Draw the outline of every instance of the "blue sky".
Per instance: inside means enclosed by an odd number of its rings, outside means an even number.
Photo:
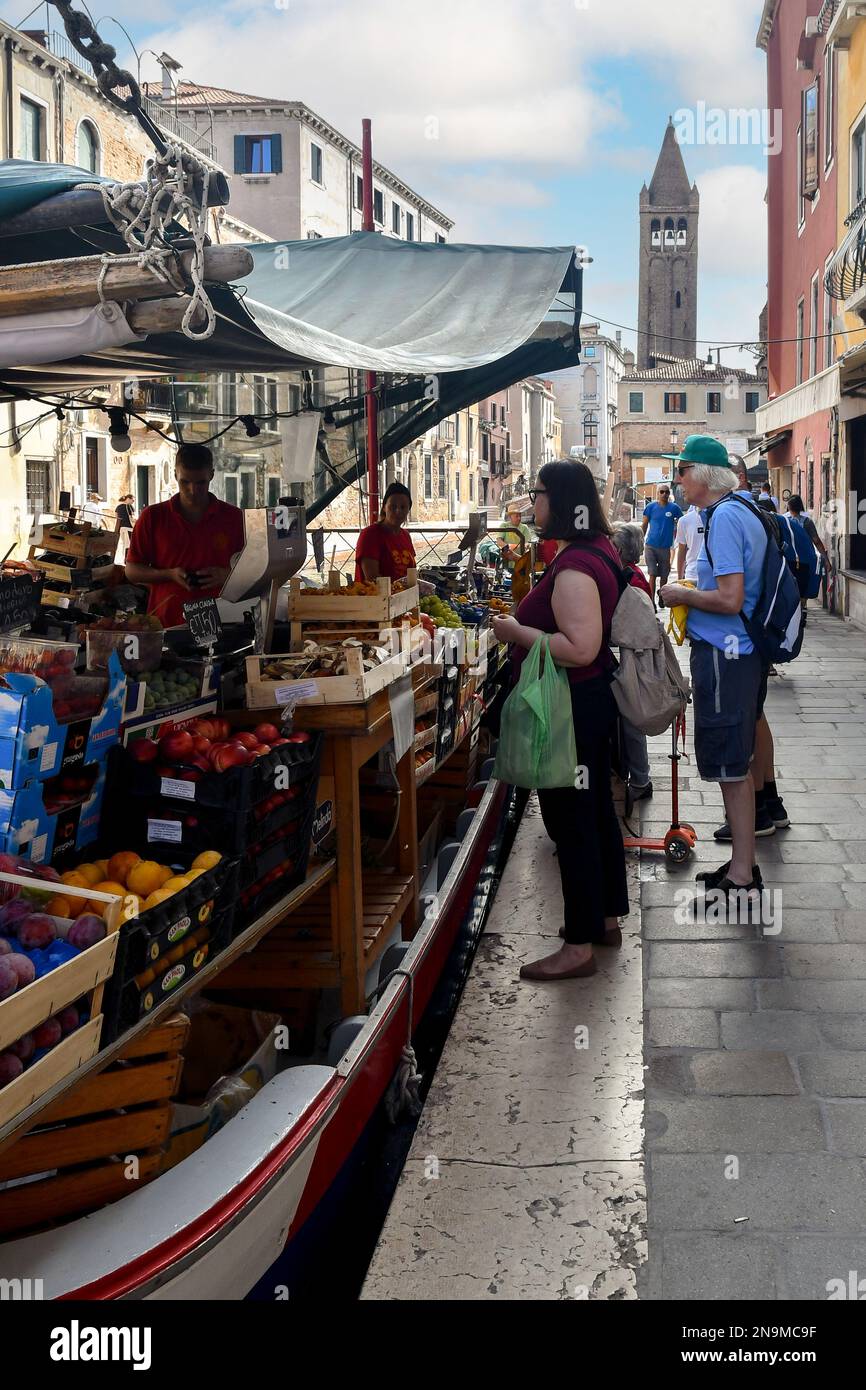
[[[669,113],[761,108],[765,103],[764,56],[755,46],[761,0],[435,0],[214,0],[171,4],[164,0],[97,0],[94,19],[110,13],[125,25],[138,48],[166,49],[183,64],[182,77],[277,98],[302,100],[359,142],[361,117],[372,117],[375,155],[456,221],[454,239],[497,243],[586,245],[594,260],[585,275],[585,309],[629,326],[637,321],[637,193],[652,173]],[[746,143],[684,145],[687,170],[701,190],[699,336],[713,341],[753,339],[766,293],[765,158],[760,144]],[[130,49],[118,26],[105,19],[99,30],[127,58]],[[142,75],[157,77],[156,57],[145,54]],[[735,140],[738,132],[726,120],[717,130]],[[5,19],[17,23],[22,17],[3,6]],[[743,360],[729,350],[722,361]]]

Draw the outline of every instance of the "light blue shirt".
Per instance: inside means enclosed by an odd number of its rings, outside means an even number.
[[[713,512],[704,546],[698,560],[697,586],[699,590],[717,589],[716,577],[741,572],[744,576],[744,596],[743,611],[751,617],[761,592],[767,539],[762,521],[744,506],[731,500],[722,502]],[[735,650],[744,655],[752,652],[754,648],[739,614],[717,614],[689,608],[687,634],[694,639],[703,640],[723,651]],[[706,549],[707,539],[713,562],[711,566]],[[700,513],[706,529],[706,509]]]

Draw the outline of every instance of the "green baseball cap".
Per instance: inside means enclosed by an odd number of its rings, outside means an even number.
[[[663,454],[661,457],[679,462],[687,462],[722,467],[730,467],[728,452],[720,441],[710,436],[694,434],[687,437],[679,454]]]

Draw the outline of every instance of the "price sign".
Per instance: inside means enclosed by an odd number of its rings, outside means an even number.
[[[219,640],[222,627],[215,598],[201,598],[183,603],[183,614],[194,642],[199,647],[211,647]]]
[[[28,575],[0,579],[0,632],[7,632],[29,626],[37,615],[41,601],[42,582],[34,582]]]

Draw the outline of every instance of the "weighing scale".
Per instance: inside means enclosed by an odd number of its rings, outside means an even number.
[[[218,597],[230,603],[241,603],[258,597],[261,601],[260,619],[255,649],[260,653],[271,651],[278,590],[303,568],[307,558],[307,538],[304,506],[295,499],[287,496],[272,508],[244,510],[245,543]]]

